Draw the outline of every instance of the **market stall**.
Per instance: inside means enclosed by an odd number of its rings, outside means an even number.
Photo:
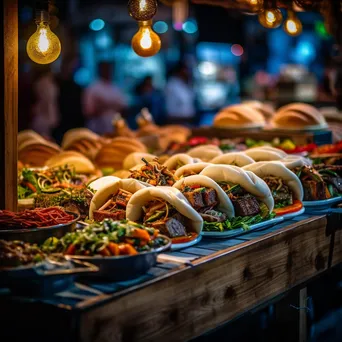
[[[312,106],[296,103],[280,108],[269,117],[257,102],[225,107],[215,116],[213,127],[193,129],[177,125],[157,126],[144,108],[137,118],[138,131],[132,131],[120,115],[113,122],[113,134],[101,136],[83,128],[71,129],[64,136],[61,144],[52,143],[33,131],[17,132],[17,20],[16,1],[3,1],[3,70],[4,120],[0,121],[0,152],[1,164],[0,211],[0,305],[4,314],[1,321],[0,340],[28,337],[37,341],[161,341],[190,340],[271,302],[291,290],[298,292],[299,307],[306,306],[306,285],[342,262],[341,240],[342,236],[341,143],[332,144],[332,136],[324,116]],[[304,342],[307,330],[305,312],[298,310],[300,338]]]

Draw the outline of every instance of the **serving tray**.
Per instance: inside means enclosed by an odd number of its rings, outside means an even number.
[[[201,233],[204,237],[217,238],[230,238],[249,233],[250,232],[254,230],[255,230],[268,227],[279,223],[283,221],[285,219],[282,217],[275,217],[275,218],[262,222],[255,224],[250,226],[250,229],[246,230],[242,228],[234,229],[221,232],[212,232],[202,231],[202,233]]]

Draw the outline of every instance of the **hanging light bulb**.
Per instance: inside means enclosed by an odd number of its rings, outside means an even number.
[[[38,64],[49,64],[55,61],[59,56],[61,52],[61,46],[59,38],[52,32],[49,26],[49,14],[45,11],[41,11],[39,14],[39,19],[35,22],[37,22],[37,30],[28,40],[26,48],[29,58],[33,61]]]
[[[276,28],[280,26],[282,22],[283,18],[281,11],[277,8],[274,8],[270,9],[265,9],[258,14],[258,18],[261,25],[267,28]]]
[[[137,33],[133,36],[132,41],[132,47],[136,54],[142,57],[150,57],[158,53],[161,47],[161,42],[160,38],[152,29],[152,20],[146,21],[139,22],[139,29]]]
[[[128,3],[128,8],[130,16],[134,18],[137,21],[147,21],[152,19],[155,15],[156,14],[158,5],[156,0],[130,0]]]
[[[262,11],[264,1],[262,0],[238,0],[238,3],[246,7],[246,10],[251,13],[255,13],[260,11],[261,9]]]
[[[298,17],[294,14],[294,12],[289,10],[288,12],[288,16],[286,20],[283,25],[285,32],[291,36],[297,36],[301,34],[302,32],[302,24]]]

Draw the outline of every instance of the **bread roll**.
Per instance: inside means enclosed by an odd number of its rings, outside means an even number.
[[[231,128],[254,128],[263,127],[265,124],[265,120],[262,114],[261,114],[256,110],[247,105],[240,104],[236,105],[229,106],[223,109],[215,116],[214,121],[214,127]]]
[[[295,130],[296,129],[300,130],[305,129],[311,129],[315,128],[319,129],[326,128],[327,124],[325,119],[323,115],[314,107],[310,105],[302,103],[293,103],[282,107],[277,111],[272,120],[271,123],[273,127],[286,130],[287,129]]]
[[[142,158],[146,159],[148,162],[153,160],[158,157],[156,156],[148,153],[134,152],[133,152],[126,157],[123,162],[123,167],[125,170],[129,170],[135,166],[142,163]]]
[[[270,161],[279,160],[283,158],[283,153],[279,153],[275,151],[265,149],[261,148],[254,148],[252,149],[251,149],[244,151],[245,154],[250,157],[257,162],[260,161]]]

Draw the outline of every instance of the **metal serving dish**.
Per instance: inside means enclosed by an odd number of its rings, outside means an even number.
[[[159,235],[168,241],[167,244],[152,251],[139,253],[137,255],[104,257],[100,256],[68,256],[70,259],[89,262],[99,267],[99,272],[91,275],[114,281],[121,281],[133,279],[144,274],[152,267],[156,265],[158,252],[159,254],[171,248],[171,239],[163,235]]]
[[[8,229],[6,230],[0,229],[0,239],[9,241],[18,240],[31,243],[35,243],[40,244],[50,237],[62,238],[66,233],[73,231],[76,227],[76,224],[80,217],[78,214],[72,212],[66,211],[69,214],[74,216],[73,220],[65,224],[61,224],[53,226],[35,228],[31,228],[21,229],[22,228],[14,229]]]
[[[33,265],[4,268],[0,269],[0,287],[9,288],[14,293],[22,295],[39,296],[47,296],[64,290],[72,285],[76,276],[84,275],[88,275],[98,271],[98,267],[93,264],[76,260],[72,260],[66,256],[64,263],[54,261],[50,259],[46,261]]]

